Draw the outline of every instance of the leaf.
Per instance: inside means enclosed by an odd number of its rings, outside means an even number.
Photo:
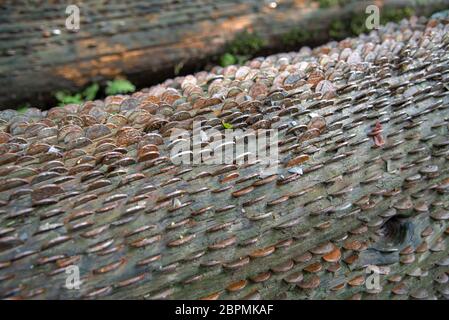
[[[222,122],[223,127],[226,129],[232,129],[233,128],[232,124],[224,122]]]
[[[81,93],[78,93],[72,96],[67,96],[65,99],[68,105],[68,103],[81,104],[83,102]]]
[[[29,104],[27,103],[23,105],[22,105],[17,108],[17,112],[20,113],[26,113],[29,108]]]
[[[134,92],[136,88],[135,87],[131,82],[125,79],[115,79],[117,80],[109,81],[107,82],[107,86],[105,92],[108,95],[112,95],[126,93]]]
[[[83,91],[83,95],[86,101],[87,100],[94,100],[99,90],[99,86],[96,82],[88,87]]]
[[[63,91],[59,91],[55,93],[55,95],[56,99],[60,102],[62,102],[67,94],[68,93],[66,93]]]
[[[73,104],[79,104],[83,103],[83,101],[81,93],[79,93],[72,95],[69,92],[65,91],[57,91],[55,95],[56,99],[59,101],[59,105],[64,106],[62,105]]]
[[[180,62],[179,63],[175,65],[174,69],[174,73],[176,76],[179,75],[184,65],[184,62],[182,61]]]
[[[220,59],[220,64],[223,68],[224,67],[238,63],[237,62],[237,60],[235,56],[229,53],[226,53],[222,55]]]

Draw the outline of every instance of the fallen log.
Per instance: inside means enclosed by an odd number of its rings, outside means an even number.
[[[173,79],[129,96],[111,96],[105,100],[44,110],[30,108],[24,115],[12,110],[0,111],[0,298],[16,299],[127,298],[148,299],[253,299],[264,298],[289,299],[447,299],[449,154],[448,27],[447,20],[413,18],[398,25],[392,23],[366,36],[329,43],[317,48],[249,60],[245,66],[231,66]],[[273,173],[260,161],[238,162],[245,157],[238,153],[230,164],[177,164],[172,160],[181,154],[172,151],[184,140],[171,140],[176,129],[191,130],[195,122],[201,122],[200,147],[218,150],[207,131],[212,128],[224,134],[226,129],[243,130],[231,144],[258,128],[278,131],[278,163]]]

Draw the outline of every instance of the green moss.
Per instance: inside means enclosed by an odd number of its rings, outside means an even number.
[[[327,8],[339,5],[343,5],[351,1],[349,0],[318,0],[319,6],[322,8]]]
[[[415,10],[413,8],[409,7],[405,7],[403,8],[385,9],[381,11],[380,20],[381,24],[385,24],[388,22],[398,22],[405,18],[409,18],[415,14]]]
[[[350,29],[352,33],[352,34],[357,35],[361,35],[359,34],[365,33],[369,31],[367,27],[366,26],[366,16],[362,15],[353,15],[353,16],[350,22]]]
[[[339,3],[339,1],[337,0],[320,0],[318,1],[321,8],[325,8],[338,5]]]
[[[359,35],[363,33],[370,32],[366,26],[366,14],[362,12],[359,14],[354,14],[348,19],[339,19],[332,22],[329,29],[329,36],[334,39],[342,39],[349,36]],[[415,11],[411,8],[405,7],[403,8],[386,8],[381,12],[380,21],[381,24],[385,24],[388,22],[398,22],[405,18],[409,18],[415,14]]]
[[[339,39],[343,38],[348,35],[348,30],[350,30],[350,27],[347,22],[348,21],[344,22],[341,20],[334,20],[331,24],[329,30],[329,36],[334,39]]]
[[[262,47],[266,45],[265,40],[255,33],[251,33],[247,31],[244,31],[236,36],[234,40],[229,43],[226,47],[226,52],[236,55],[252,55],[259,51]]]
[[[414,15],[415,11],[412,8],[406,7],[404,8],[397,8],[393,9],[389,8],[383,10],[380,14],[380,23],[385,24],[389,22],[398,22],[405,18],[408,18]],[[369,32],[369,30],[366,26],[366,15],[362,14],[356,14],[352,16],[350,21],[349,28],[352,35],[359,35],[363,33]]]
[[[266,41],[259,36],[255,33],[249,33],[248,31],[244,31],[236,36],[233,40],[228,43],[225,48],[225,53],[220,57],[219,61],[220,65],[225,66],[233,64],[241,64],[253,56],[259,51],[266,45]]]
[[[305,43],[313,38],[312,33],[313,32],[307,32],[303,30],[305,29],[299,28],[293,28],[288,32],[284,34],[281,36],[281,40],[282,44],[289,46],[301,43]]]
[[[222,67],[224,67],[235,64],[237,63],[237,59],[233,54],[229,53],[225,53],[220,57],[220,61],[219,62]]]
[[[17,112],[23,114],[27,112],[30,106],[29,103],[25,103],[27,104],[22,105],[17,108]]]

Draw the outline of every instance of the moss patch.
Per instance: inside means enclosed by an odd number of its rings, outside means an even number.
[[[322,8],[326,8],[339,5],[343,5],[350,2],[352,0],[318,0],[319,6]]]
[[[366,26],[366,19],[367,15],[363,12],[360,13],[351,15],[353,16],[347,18],[349,19],[340,18],[332,22],[329,29],[329,35],[332,39],[336,39],[336,40],[351,36],[357,36],[363,33],[370,32]],[[389,22],[398,22],[405,18],[409,18],[415,14],[414,9],[409,7],[405,7],[403,8],[389,8],[385,9],[380,12],[380,24],[384,25]]]
[[[228,43],[225,48],[225,53],[220,57],[219,62],[223,67],[234,64],[242,64],[251,57],[255,55],[259,51],[266,45],[266,41],[255,33],[251,33],[247,31],[244,31],[236,36],[233,40]]]
[[[281,36],[281,42],[283,45],[290,46],[297,44],[308,42],[314,38],[315,32],[313,31],[306,31],[302,28],[297,27],[299,28],[294,28],[289,31]]]

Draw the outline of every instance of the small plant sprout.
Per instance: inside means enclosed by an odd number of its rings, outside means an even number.
[[[231,129],[233,128],[232,124],[228,123],[227,123],[223,121],[222,124],[224,129]]]
[[[97,83],[93,83],[93,84],[84,89],[82,92],[75,93],[73,94],[69,92],[64,90],[56,92],[55,96],[58,101],[60,106],[63,106],[69,104],[81,104],[85,102],[85,101],[94,100],[96,97],[99,90],[99,86]]]
[[[116,79],[112,81],[108,81],[107,84],[105,92],[108,95],[112,95],[130,93],[135,92],[136,88],[131,82],[125,79]]]

